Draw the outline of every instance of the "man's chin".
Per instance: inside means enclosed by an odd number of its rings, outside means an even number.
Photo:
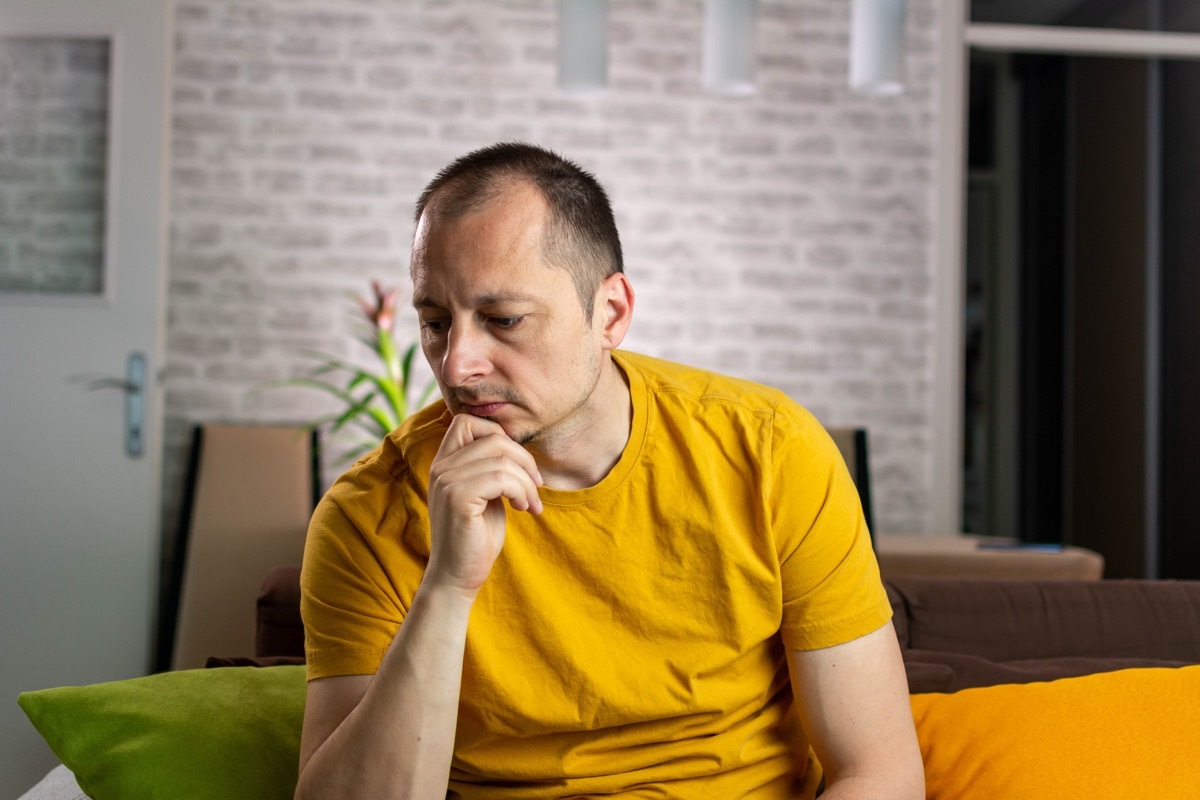
[[[520,445],[525,446],[535,441],[538,437],[538,431],[529,431],[522,433],[509,433],[510,438]]]
[[[520,430],[509,424],[496,420],[505,431],[509,438],[518,444],[524,446],[537,439],[539,431],[533,430]]]

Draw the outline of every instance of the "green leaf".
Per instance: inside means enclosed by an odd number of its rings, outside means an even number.
[[[348,408],[340,415],[336,419],[333,423],[331,430],[335,432],[341,429],[346,423],[359,417],[365,412],[375,397],[375,393],[370,393],[358,402]],[[388,431],[380,433],[380,437],[385,436]]]
[[[390,406],[395,418],[402,421],[407,415],[407,403],[405,395],[405,385],[400,369],[400,363],[392,337],[386,330],[380,329],[378,333],[380,357],[384,364],[386,372],[386,378],[378,377],[374,383],[380,387]]]
[[[412,374],[412,366],[417,349],[419,343],[413,342],[406,350],[404,354],[401,366],[401,382],[405,389],[408,390]]]
[[[355,398],[336,386],[322,381],[310,378],[301,378],[284,379],[279,382],[280,387],[285,386],[291,386],[313,388],[330,394],[346,403],[351,404],[356,402]]]
[[[380,434],[380,429],[377,422],[372,418],[368,416],[365,417],[360,415],[349,420],[347,424],[356,427],[371,437],[377,440],[382,440],[387,434]],[[317,427],[335,422],[340,415],[335,413],[321,417],[311,423],[311,427]]]

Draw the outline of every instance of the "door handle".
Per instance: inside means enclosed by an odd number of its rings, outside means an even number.
[[[111,389],[118,389],[125,392],[125,451],[130,458],[140,458],[144,453],[143,429],[144,425],[145,391],[145,356],[139,352],[133,352],[127,358],[126,378],[105,378],[91,381],[87,386],[88,390]]]

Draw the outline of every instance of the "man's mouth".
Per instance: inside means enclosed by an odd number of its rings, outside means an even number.
[[[463,411],[472,415],[484,417],[493,416],[508,404],[499,400],[498,402],[492,402],[475,404],[461,403]]]

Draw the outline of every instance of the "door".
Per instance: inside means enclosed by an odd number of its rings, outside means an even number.
[[[164,189],[170,33],[168,0],[4,0],[0,8],[0,643],[0,796],[18,796],[54,763],[54,758],[14,702],[17,692],[67,684],[84,684],[142,675],[148,670],[159,540],[160,400],[156,377],[160,368],[165,270]]]

